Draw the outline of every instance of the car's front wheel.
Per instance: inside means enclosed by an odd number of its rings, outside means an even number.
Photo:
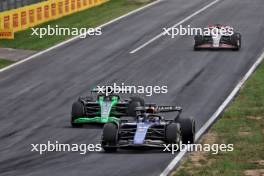
[[[102,147],[105,151],[106,152],[116,152],[117,150],[117,146],[116,148],[118,137],[118,128],[116,124],[112,123],[108,123],[104,125],[102,139]]]
[[[77,101],[78,102],[74,102],[72,106],[71,119],[71,123],[72,127],[82,127],[82,124],[78,123],[75,123],[75,121],[76,119],[81,117],[84,116],[84,106],[81,102]]]

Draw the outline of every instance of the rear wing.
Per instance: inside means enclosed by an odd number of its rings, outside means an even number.
[[[178,106],[157,106],[156,109],[157,112],[182,112],[182,108]]]
[[[145,109],[147,110],[151,108],[154,108],[154,110],[156,113],[169,112],[177,112],[181,113],[183,109],[179,106],[161,106],[154,104],[146,104]]]

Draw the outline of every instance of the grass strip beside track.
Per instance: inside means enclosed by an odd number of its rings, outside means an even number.
[[[12,61],[4,59],[0,59],[0,69],[13,63],[15,62],[13,61]]]
[[[234,152],[221,152],[216,155],[207,152],[194,152],[190,154],[176,171],[171,175],[176,176],[201,176],[199,175],[208,176],[219,176],[217,175],[228,176],[240,175],[253,176],[264,175],[264,154],[263,150],[264,142],[264,81],[264,64],[262,64],[247,82],[233,104],[227,109],[222,118],[217,121],[212,128],[202,139],[202,143],[207,143],[211,144],[215,143],[220,144],[234,144]]]
[[[151,2],[151,0],[141,2],[124,0],[110,0],[109,2],[93,8],[85,10],[81,12],[70,15],[57,20],[52,21],[35,27],[36,28],[44,28],[49,25],[55,28],[56,24],[60,27],[67,28],[89,28],[98,26],[127,13]],[[0,47],[11,48],[27,49],[32,50],[42,50],[50,47],[71,37],[72,36],[45,36],[41,40],[37,35],[31,36],[32,30],[28,28],[27,30],[19,32],[15,34],[15,40],[0,40]]]

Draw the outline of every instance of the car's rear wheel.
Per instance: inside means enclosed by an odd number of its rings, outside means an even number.
[[[131,101],[134,102],[140,102],[140,104],[141,106],[145,106],[145,100],[143,98],[136,96],[132,97],[130,97]]]
[[[232,45],[236,46],[236,48],[232,49],[236,51],[240,49],[241,47],[241,43],[242,45],[241,40],[242,42],[241,38],[241,34],[239,33],[233,33],[235,34],[231,35],[230,41]]]
[[[194,38],[195,43],[194,44],[194,50],[199,50],[199,47],[198,46],[202,44],[203,44],[203,36],[201,35],[196,35]]]
[[[137,107],[141,107],[141,106],[145,107],[145,102],[143,98],[139,97],[130,97],[131,101],[129,102],[128,109],[128,116],[132,116],[134,117],[136,116],[136,112],[135,111]]]
[[[108,123],[104,125],[102,139],[102,147],[105,151],[106,152],[113,152],[117,151],[117,146],[116,148],[118,137],[118,129],[117,125],[116,125],[113,123]]]
[[[174,144],[178,143],[181,139],[180,131],[180,127],[178,123],[171,123],[167,125],[166,128],[165,134],[166,136],[166,142],[169,144]]]
[[[193,119],[189,118],[180,118],[179,120],[181,132],[182,139],[182,143],[185,144],[193,144],[195,139],[195,121]]]
[[[71,119],[71,123],[72,127],[82,127],[82,124],[78,123],[75,123],[75,121],[76,119],[81,117],[84,116],[84,106],[81,102],[77,101],[78,102],[74,102],[72,106]]]

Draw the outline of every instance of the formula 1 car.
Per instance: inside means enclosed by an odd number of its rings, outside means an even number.
[[[230,33],[229,29],[234,29],[229,26],[219,25],[221,24],[217,24],[208,27],[210,31],[209,32],[208,34],[200,35],[196,35],[194,38],[195,43],[194,44],[194,50],[209,49],[230,49],[236,51],[240,49],[241,47],[241,34],[233,31]],[[225,32],[221,32],[222,29],[225,29]]]
[[[184,144],[190,144],[194,142],[195,132],[195,120],[188,118],[180,118],[182,108],[178,107],[170,106],[165,106],[165,108],[161,108],[161,106],[154,108],[152,107],[145,109],[145,107],[136,107],[136,112],[137,116],[135,118],[121,117],[121,120],[117,123],[106,123],[104,126],[101,143],[103,148],[105,152],[115,152],[119,148],[123,148],[125,149],[138,147],[157,148],[164,148],[164,144],[178,144],[181,142]],[[162,116],[157,113],[162,112],[166,112],[169,111],[175,111],[178,113],[173,120],[167,120]]]
[[[91,123],[105,123],[109,122],[118,121],[121,116],[126,116],[135,115],[135,107],[140,106],[145,106],[145,104],[144,100],[140,97],[134,96],[136,97],[130,97],[130,99],[124,100],[121,99],[120,96],[113,94],[105,95],[107,94],[98,94],[96,98],[96,99],[91,96],[84,97],[80,97],[77,101],[73,103],[72,107],[71,118],[71,123],[72,127],[81,127],[84,125],[82,124]],[[90,92],[96,92],[94,90]]]

